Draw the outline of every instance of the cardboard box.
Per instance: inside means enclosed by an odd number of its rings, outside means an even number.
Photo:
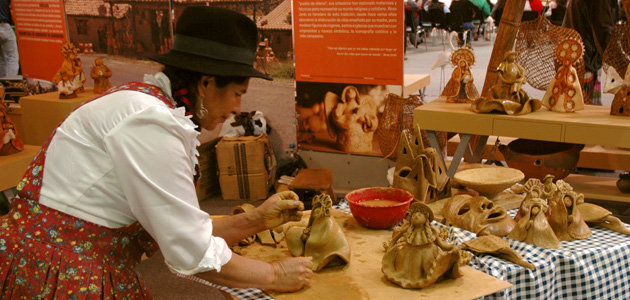
[[[199,156],[198,158],[201,176],[198,181],[196,187],[197,196],[199,201],[207,200],[221,193],[218,176],[218,169],[216,153],[216,146],[219,140],[218,138],[214,140],[210,141],[203,144],[198,147]]]
[[[274,185],[277,165],[275,156],[267,135],[262,134],[258,136],[248,136],[231,138],[229,137],[223,137],[218,143],[216,148],[218,169],[219,169],[219,181],[223,198],[233,200],[257,200],[266,198],[270,189]]]

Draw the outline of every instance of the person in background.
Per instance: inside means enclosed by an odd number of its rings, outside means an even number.
[[[11,4],[10,0],[0,0],[0,78],[5,77],[16,76],[19,72],[19,56],[15,32],[13,31],[11,13]]]
[[[447,6],[442,2],[438,0],[429,0],[431,1],[427,1],[424,5],[424,9],[427,11],[431,10],[432,9],[441,9],[445,12],[443,13],[450,13],[449,7]]]
[[[461,27],[465,30],[469,30],[467,35],[465,38],[466,46],[472,47],[471,43],[473,34],[475,27],[472,22],[475,14],[476,7],[473,3],[468,0],[453,0],[449,8],[452,14],[456,13],[461,15],[463,23]],[[459,46],[462,46],[463,44],[464,37],[461,37],[462,43],[461,41]]]
[[[617,17],[618,4],[617,0],[601,0],[597,1],[585,0],[572,0],[568,2],[563,24],[563,27],[575,29],[581,36],[585,48],[584,61],[586,71],[584,77],[584,83],[582,87],[584,96],[584,101],[588,104],[601,105],[601,85],[599,76],[602,65],[603,54],[612,36]]]
[[[504,8],[505,8],[506,0],[498,0],[494,6],[491,11],[491,15],[494,20],[496,26],[498,27],[500,23],[502,16]]]
[[[529,6],[532,11],[536,11],[538,14],[539,17],[541,15],[543,10],[544,10],[544,5],[543,5],[541,0],[528,0]]]
[[[473,22],[474,21],[479,24],[474,34],[474,41],[477,41],[479,35],[484,35],[484,26],[480,26],[485,22],[485,20],[489,15],[490,17],[491,9],[488,4],[487,0],[473,0],[473,3],[477,8]],[[486,37],[486,41],[490,39]]]
[[[257,233],[301,218],[304,205],[293,191],[275,193],[254,210],[223,218],[212,219],[201,208],[194,188],[199,169],[197,157],[198,136],[201,128],[212,130],[233,114],[240,112],[241,96],[247,93],[250,77],[272,79],[253,68],[258,35],[256,24],[248,17],[232,10],[203,6],[189,6],[184,9],[177,22],[173,46],[169,52],[149,57],[165,66],[163,71],[153,75],[145,75],[145,83],[131,82],[111,89],[101,97],[88,101],[71,113],[52,134],[28,168],[23,179],[17,186],[18,196],[11,200],[9,216],[0,219],[0,299],[152,299],[136,269],[144,252],[149,256],[160,249],[170,270],[181,276],[227,286],[260,288],[284,292],[297,291],[308,285],[313,261],[304,257],[289,257],[269,263],[240,256],[230,251],[230,246]]]
[[[549,2],[549,9],[545,12],[545,16],[549,18],[549,21],[553,24],[557,26],[562,26],[562,25],[566,11],[567,0],[557,0]]]
[[[410,31],[413,35],[415,40],[418,25],[417,16],[417,12],[419,8],[415,0],[406,0],[404,7],[405,7],[404,14],[404,27],[405,27],[403,31],[405,36],[404,41],[404,60],[407,60],[406,52],[407,48],[407,44],[409,39],[409,33],[406,28],[409,27]]]

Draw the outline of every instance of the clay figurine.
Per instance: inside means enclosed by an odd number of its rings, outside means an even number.
[[[20,137],[17,129],[13,123],[8,116],[8,109],[6,105],[0,100],[0,124],[1,128],[0,133],[0,156],[8,155],[20,152],[23,150],[23,142]]]
[[[518,265],[534,270],[535,266],[527,261],[519,254],[515,250],[511,249],[507,241],[495,235],[483,235],[462,244],[462,249],[478,254],[486,254],[498,257],[512,262]]]
[[[622,78],[613,66],[609,66],[607,70],[606,80],[604,85],[603,92],[610,93],[615,95],[611,104],[610,114],[613,115],[626,116],[630,116],[630,68],[626,68],[625,76]]]
[[[615,217],[612,213],[606,209],[594,204],[590,203],[583,202],[579,202],[577,207],[585,222],[592,226],[599,226],[630,236],[630,231],[619,218]]]
[[[574,240],[585,239],[591,236],[592,232],[581,216],[581,214],[577,206],[578,202],[583,201],[584,196],[575,192],[571,186],[562,180],[558,180],[556,183],[557,188],[553,196],[547,199],[551,210],[548,219],[549,223],[558,239],[567,241]]]
[[[474,84],[474,80],[470,68],[474,64],[475,60],[474,54],[470,48],[458,48],[451,56],[451,62],[455,68],[453,71],[452,75],[441,95],[446,97],[446,101],[450,103],[469,103],[478,98],[479,94]]]
[[[449,244],[440,237],[437,229],[431,225],[433,214],[430,208],[423,203],[415,202],[409,207],[410,220],[403,220],[403,224],[393,232],[392,239],[387,246],[382,262],[382,271],[387,279],[404,288],[425,288],[443,279],[462,277],[460,266],[468,264],[471,257],[470,254],[453,245]]]
[[[102,58],[96,58],[94,62],[94,66],[91,68],[90,75],[94,82],[94,87],[93,92],[97,94],[101,94],[107,90],[112,86],[109,79],[112,75],[112,71],[104,64]]]
[[[621,172],[623,173],[619,174],[619,178],[616,182],[616,185],[619,190],[623,193],[630,193],[630,172]]]
[[[472,196],[464,194],[452,196],[446,203],[443,208],[443,215],[448,226],[453,226],[470,231],[478,235],[490,234],[498,236],[505,236],[509,234],[517,224],[507,213],[506,209],[483,196]]]
[[[416,126],[413,136],[413,140],[409,141],[406,134],[402,132],[400,138],[396,164],[392,186],[396,188],[407,190],[413,194],[416,201],[427,203],[433,202],[445,198],[450,197],[451,193],[450,183],[450,179],[446,173],[446,168],[436,149],[431,147],[425,147],[422,140],[420,127]]]
[[[584,102],[581,85],[580,84],[577,71],[574,66],[575,63],[582,59],[584,51],[581,42],[571,39],[567,39],[558,44],[555,52],[556,58],[561,64],[555,76],[551,81],[542,100],[542,104],[550,110],[558,112],[573,112],[584,109]]]
[[[509,115],[522,115],[536,110],[540,108],[542,104],[540,100],[532,98],[521,88],[526,83],[525,70],[522,66],[515,62],[517,52],[510,51],[505,54],[504,61],[498,66],[497,70],[499,81],[493,86],[489,90],[487,95],[476,99],[472,105],[473,111],[479,113],[489,113],[494,111],[503,112]]]
[[[542,190],[538,187],[534,187],[535,193],[526,195],[522,202],[518,212],[514,219],[517,223],[516,227],[507,235],[507,237],[544,248],[559,248],[561,244],[547,220],[547,215],[550,211],[545,199],[532,196],[533,195],[542,195]]]
[[[332,93],[328,93],[325,98],[325,108],[327,119],[328,130],[330,135],[337,138],[337,145],[340,150],[350,153],[359,153],[372,151],[374,134],[378,127],[377,106],[372,96],[368,95],[360,95],[358,89],[353,86],[347,86],[339,97]]]
[[[288,229],[286,233],[286,240],[288,249],[293,256],[301,256],[312,257],[313,264],[312,271],[318,271],[326,267],[332,267],[350,263],[351,252],[349,244],[341,228],[332,215],[332,201],[329,195],[323,194],[319,194],[312,199],[312,210],[307,227],[295,226]]]
[[[61,67],[52,80],[58,87],[60,99],[68,99],[77,97],[77,95],[82,89],[82,84],[84,81],[85,76],[84,76],[80,61],[78,61],[76,47],[71,42],[67,41],[61,45],[61,51],[64,61]]]

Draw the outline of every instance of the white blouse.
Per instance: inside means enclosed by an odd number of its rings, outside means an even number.
[[[184,108],[171,109],[159,99],[141,92],[120,91],[102,97],[75,110],[59,127],[47,150],[39,202],[57,210],[88,221],[111,228],[119,228],[138,221],[158,243],[168,265],[177,272],[187,275],[210,270],[220,270],[231,258],[232,253],[224,239],[212,235],[212,222],[207,213],[200,210],[193,180],[198,144],[196,126],[185,114]],[[170,82],[164,74],[159,73],[155,76],[145,76],[145,80],[170,93]]]

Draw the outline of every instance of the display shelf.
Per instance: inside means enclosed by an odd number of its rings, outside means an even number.
[[[435,140],[435,131],[443,131],[459,133],[463,142],[459,144],[453,155],[453,160],[446,174],[452,177],[468,145],[471,135],[479,135],[481,143],[472,153],[473,158],[481,157],[483,149],[487,147],[488,136],[496,136],[590,145],[583,155],[583,166],[606,169],[630,170],[630,157],[627,150],[618,148],[630,148],[630,121],[627,117],[610,115],[608,107],[586,105],[584,110],[573,113],[558,113],[543,109],[528,114],[517,116],[496,113],[480,114],[473,112],[470,104],[459,104],[447,103],[442,97],[414,109],[414,124],[427,131],[431,140]],[[630,195],[621,194],[616,187],[614,178],[606,178],[583,175],[572,175],[566,181],[570,183],[576,191],[583,193],[588,198],[626,202],[630,202]],[[431,145],[441,151],[439,144],[432,141]]]
[[[430,74],[404,74],[403,81],[403,97],[413,94],[417,92],[423,95],[422,90],[430,84]]]
[[[42,145],[52,132],[67,115],[84,102],[101,95],[93,93],[92,88],[86,88],[85,92],[78,94],[78,97],[71,99],[59,99],[59,92],[54,92],[27,96],[20,98],[20,104],[22,112],[22,119],[24,130],[24,143],[32,145]]]
[[[40,149],[40,146],[30,145],[24,145],[24,150],[15,154],[4,156],[0,156],[0,192],[7,190],[16,186],[19,182],[24,174],[28,166]]]

